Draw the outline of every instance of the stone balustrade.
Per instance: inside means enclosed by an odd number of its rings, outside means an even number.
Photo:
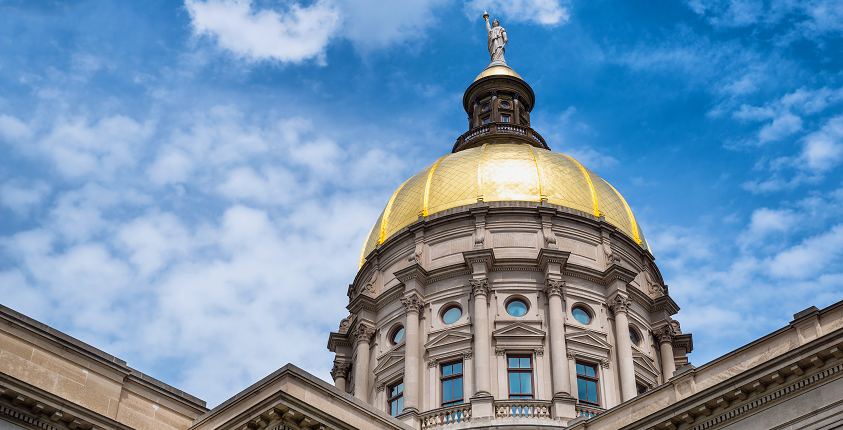
[[[484,142],[488,137],[496,140],[512,138],[513,143],[521,142],[549,150],[549,148],[542,136],[532,129],[531,127],[509,123],[490,123],[473,128],[458,138],[454,146],[454,152],[479,145],[478,139],[483,138]]]
[[[596,406],[592,406],[583,404],[576,404],[575,409],[577,417],[583,416],[587,418],[591,418],[596,416],[605,411],[604,409]]]
[[[525,399],[511,399],[509,400],[496,400],[494,404],[495,416],[496,419],[524,418],[545,419],[552,419],[551,409],[552,401]]]
[[[446,426],[452,424],[470,421],[471,417],[471,404],[460,404],[436,409],[419,414],[421,425],[421,429],[426,429]]]

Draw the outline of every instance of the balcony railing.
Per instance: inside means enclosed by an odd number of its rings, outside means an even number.
[[[576,410],[577,417],[582,416],[589,418],[596,416],[605,411],[605,409],[596,406],[592,406],[578,403],[575,407],[575,412]]]
[[[470,421],[471,417],[471,404],[460,404],[441,408],[425,412],[419,415],[421,423],[421,429],[427,429],[445,426],[451,424]]]
[[[552,419],[551,408],[552,402],[543,400],[531,400],[527,399],[513,400],[497,400],[494,402],[495,414],[495,419],[516,418],[525,418],[548,419]]]
[[[510,123],[491,123],[480,126],[468,131],[457,139],[453,149],[455,151],[474,146],[472,142],[482,137],[512,137],[523,142],[532,144],[545,149],[549,149],[545,141],[542,136],[529,127]]]

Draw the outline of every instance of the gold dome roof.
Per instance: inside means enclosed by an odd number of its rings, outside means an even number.
[[[597,216],[603,215],[608,222],[617,227],[643,247],[647,248],[642,232],[630,208],[624,199],[612,186],[569,156],[524,144],[489,144],[444,156],[403,183],[393,194],[369,235],[361,256],[361,265],[365,262],[365,258],[375,247],[422,216],[426,216],[452,208],[477,203],[479,198],[485,201],[528,201],[539,202],[545,197],[550,204],[568,207]]]
[[[475,82],[480,79],[489,76],[497,75],[501,75],[512,76],[523,80],[523,78],[511,68],[507,66],[503,65],[491,65],[485,69],[475,78]]]

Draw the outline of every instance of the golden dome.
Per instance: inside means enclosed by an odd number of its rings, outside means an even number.
[[[571,208],[597,216],[603,215],[606,221],[617,227],[641,246],[647,248],[642,232],[630,208],[623,198],[612,186],[569,156],[524,144],[488,144],[446,155],[402,184],[393,194],[369,235],[361,256],[361,265],[365,262],[365,258],[376,246],[419,218],[455,207],[477,203],[479,198],[485,201],[527,201],[540,202],[544,197],[548,203]]]
[[[491,65],[485,69],[475,78],[475,82],[480,79],[489,76],[497,75],[501,75],[512,76],[523,80],[520,75],[508,66],[500,65]]]

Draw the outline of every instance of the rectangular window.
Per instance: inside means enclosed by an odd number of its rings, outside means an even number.
[[[599,406],[598,389],[598,380],[595,366],[578,362],[576,363],[577,383],[577,388],[578,398],[580,403]]]
[[[486,117],[488,118],[484,118],[483,120],[483,124],[489,124],[490,120],[490,118]]]
[[[446,364],[441,366],[442,407],[449,406],[463,403],[463,363],[461,362]]]
[[[507,356],[508,366],[509,392],[509,399],[533,399],[532,365],[530,356]]]
[[[639,383],[640,384],[636,384],[636,388],[638,396],[639,395],[644,394],[648,389],[648,387],[644,385]]]
[[[510,116],[508,115],[502,115],[501,117],[501,121],[505,123],[509,123],[510,121]]]
[[[395,417],[403,411],[403,388],[404,390],[403,380],[395,384],[388,387],[388,404],[389,412],[391,416]]]

